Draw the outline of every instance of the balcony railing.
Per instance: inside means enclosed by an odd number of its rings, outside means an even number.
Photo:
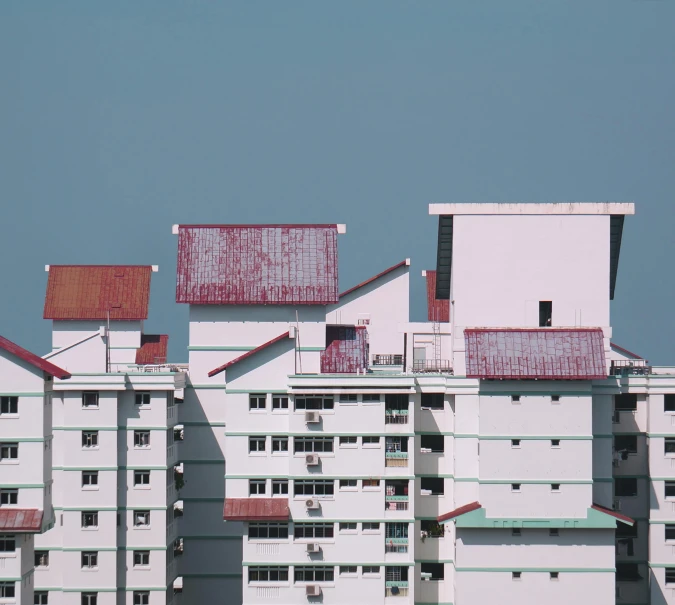
[[[386,538],[385,547],[385,553],[408,553],[408,538]]]
[[[408,424],[408,410],[385,410],[385,424]]]
[[[387,495],[385,498],[385,510],[396,510],[400,511],[404,510],[408,510],[409,501],[409,497],[407,495],[397,496],[396,495],[392,496]]]
[[[385,467],[408,467],[408,452],[402,452],[398,451],[396,452],[385,452]]]
[[[386,581],[385,586],[385,597],[408,596],[408,590],[409,590],[407,581]]]
[[[372,365],[377,366],[383,365],[392,366],[398,366],[403,365],[403,355],[397,354],[375,354],[372,358]]]
[[[427,359],[423,360],[413,360],[413,372],[444,373],[452,373],[451,364],[449,360],[434,360]]]
[[[612,360],[610,370],[610,375],[614,376],[637,375],[647,375],[652,373],[652,367],[648,365],[646,360]]]

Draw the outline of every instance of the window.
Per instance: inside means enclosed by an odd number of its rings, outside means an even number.
[[[81,601],[81,605],[97,605],[97,593],[82,593]]]
[[[82,392],[82,408],[99,408],[99,392]]]
[[[511,442],[511,447],[514,448],[520,448],[521,446],[521,440],[519,439],[512,439]]]
[[[430,581],[440,581],[444,580],[444,564],[440,563],[421,563],[421,573],[423,577],[430,577]]]
[[[14,460],[18,459],[18,453],[19,443],[2,443],[0,446],[0,460]]]
[[[378,404],[381,400],[381,396],[378,392],[378,394],[374,394],[370,393],[371,394],[363,394],[362,396],[362,400],[364,403],[373,402],[378,402]]]
[[[552,324],[552,301],[539,301],[539,327],[550,327]]]
[[[273,410],[278,409],[288,409],[288,397],[284,396],[273,396],[272,401],[273,404],[272,407]]]
[[[284,479],[272,479],[272,495],[288,495],[288,480]]]
[[[637,496],[638,490],[637,479],[635,478],[616,477],[614,483],[614,495],[618,497],[632,497]]]
[[[320,395],[308,395],[306,396],[296,396],[295,401],[295,410],[334,410],[334,399],[332,395],[328,395],[324,396]]]
[[[149,605],[150,601],[149,594],[151,594],[147,591],[133,591],[133,605]]]
[[[334,495],[334,480],[294,480],[294,496],[330,496]]]
[[[560,401],[560,395],[551,395],[551,402],[554,403],[559,403]]]
[[[520,580],[521,578],[521,572],[512,572],[512,580]]]
[[[318,567],[304,566],[296,566],[294,569],[294,582],[330,582],[334,581],[334,568],[322,566]]]
[[[151,401],[151,396],[150,392],[137,392],[135,395],[135,401],[136,405],[143,406],[150,405]]]
[[[0,582],[0,598],[15,598],[15,582]]]
[[[636,521],[634,525],[630,526],[623,523],[617,524],[615,536],[618,538],[638,538],[638,532],[639,522]],[[675,530],[675,525],[673,527]],[[675,533],[674,538],[675,540]]]
[[[353,522],[340,522],[339,525],[339,532],[342,533],[356,533],[357,531],[357,523]]]
[[[366,479],[362,480],[362,488],[365,489],[379,489],[380,487],[380,480],[378,479]]]
[[[668,498],[674,498],[675,496],[675,481],[666,481],[665,484],[665,497]]]
[[[342,448],[357,448],[357,436],[340,436],[339,439],[339,446]]]
[[[0,399],[0,414],[18,414],[18,396],[2,396]]]
[[[380,531],[380,523],[378,522],[366,522],[362,523],[362,531],[365,533],[379,533]]]
[[[339,489],[345,491],[357,491],[357,479],[339,479]]]
[[[146,527],[150,526],[150,510],[137,510],[133,512],[133,521],[134,527]]]
[[[266,395],[262,394],[255,395],[249,395],[249,410],[264,410],[266,407]]]
[[[380,447],[380,436],[363,436],[362,439],[362,447],[376,448]]]
[[[0,506],[18,505],[18,489],[8,488],[0,489]]]
[[[98,439],[99,435],[98,431],[82,431],[82,448],[94,448],[98,447]]]
[[[642,576],[640,575],[638,565],[635,563],[620,563],[615,563],[616,573],[616,582],[636,582],[642,579]]]
[[[551,528],[553,529],[549,529],[549,536],[552,537],[558,537],[559,535],[559,529],[555,528]]]
[[[37,569],[37,567],[49,567],[49,551],[43,550],[34,550],[34,565]]]
[[[561,439],[552,439],[551,442],[551,447],[554,448],[560,448]]]
[[[294,539],[329,539],[334,537],[334,523],[303,523],[297,522],[294,526]]]
[[[260,452],[265,452],[266,437],[262,436],[257,437],[249,437],[249,453]]]
[[[248,530],[248,539],[288,539],[288,523],[249,523]]]
[[[150,486],[150,470],[134,470],[134,486]]]
[[[675,540],[675,524],[665,524],[665,540]]]
[[[514,492],[520,492],[521,490],[521,484],[517,483],[513,483],[515,484],[511,484],[511,491]]]
[[[675,412],[675,394],[664,394],[664,412]]]
[[[83,528],[91,528],[98,527],[98,512],[84,512],[83,510],[81,519]]]
[[[665,581],[666,585],[673,584],[675,584],[675,567],[668,567],[666,568],[665,569]]]
[[[559,572],[550,572],[550,580],[554,580],[554,581],[559,579]]]
[[[615,410],[633,411],[637,411],[637,395],[624,393],[625,394],[614,395],[614,406]]]
[[[264,495],[266,490],[266,479],[249,479],[249,495],[253,496],[254,495]]]
[[[150,431],[134,431],[134,447],[138,448],[142,448],[150,446]]]
[[[357,566],[340,566],[339,569],[339,573],[341,576],[344,575],[356,575],[358,570]]]
[[[288,453],[288,437],[272,437],[272,452],[281,453]]]
[[[150,551],[144,550],[135,550],[133,553],[133,563],[134,567],[145,566],[149,566],[150,562],[149,560],[150,556]]]
[[[512,394],[514,395],[511,395],[511,401],[514,403],[519,403],[521,399],[521,396],[516,394]]]
[[[81,554],[81,564],[82,568],[98,568],[98,553],[95,551],[83,551]]]
[[[513,528],[512,531],[512,536],[516,537],[520,537],[522,535],[521,528]]]
[[[423,409],[438,410],[444,410],[444,393],[422,393],[421,398],[421,406]]]
[[[555,483],[551,484],[551,491],[554,492],[560,492],[560,485],[562,485],[558,483]]]
[[[443,453],[445,440],[444,436],[440,434],[423,434],[420,439],[421,453]]]
[[[338,398],[339,403],[357,403],[357,395],[355,394],[340,394],[339,393]]]
[[[664,443],[664,454],[675,454],[675,438],[665,438]]]
[[[333,437],[294,437],[294,453],[329,452],[333,452],[334,442]]]
[[[630,454],[637,454],[637,435],[615,435],[614,438],[614,450],[617,452],[624,452]]]
[[[436,477],[421,477],[420,484],[420,491],[421,495],[444,495],[444,479]]]
[[[379,575],[380,573],[380,567],[378,566],[363,566],[363,575]]]
[[[98,486],[98,471],[82,471],[82,487],[94,486]]]
[[[15,552],[16,548],[15,541],[15,536],[0,536],[0,552]]]
[[[35,591],[34,594],[34,605],[48,605],[48,592],[44,591]]]
[[[288,567],[277,566],[273,567],[250,566],[248,569],[248,579],[249,583],[254,582],[288,582]]]

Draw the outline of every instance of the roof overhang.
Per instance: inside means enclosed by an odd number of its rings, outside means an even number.
[[[236,364],[252,356],[274,344],[286,338],[292,338],[290,331],[284,333],[234,359],[214,369],[207,374],[210,378],[222,372]]]
[[[50,362],[40,357],[7,339],[0,335],[0,348],[28,363],[38,369],[49,375],[63,380],[71,378],[71,374]]]
[[[290,516],[290,511],[287,498],[226,498],[224,506],[224,520],[233,521],[288,521]]]
[[[0,511],[0,533],[36,533],[40,532],[42,527],[43,511],[36,509],[8,509],[2,508]]]

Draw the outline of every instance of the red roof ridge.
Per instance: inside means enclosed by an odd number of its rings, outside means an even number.
[[[615,343],[610,341],[610,346],[615,349],[616,349],[625,354],[635,359],[642,360],[645,358],[632,352],[620,346]]]
[[[178,224],[178,227],[185,228],[336,228],[337,230],[338,224],[334,223],[328,224],[315,224],[311,223],[289,224],[260,224],[252,223],[250,224]]]
[[[476,501],[457,508],[447,513],[441,515],[437,517],[437,522],[441,522],[449,520],[455,518],[472,511],[482,508],[482,505],[477,501]]]
[[[0,335],[0,348],[12,354],[48,374],[59,379],[67,379],[71,377],[70,373],[64,370],[7,339]]]
[[[403,266],[410,266],[410,259],[406,259],[400,262],[393,266],[388,268],[381,272],[343,292],[339,294],[339,299],[373,282],[395,270]]]
[[[140,267],[145,268],[151,268],[155,265],[147,264],[51,264],[46,266],[50,269],[56,267],[62,268],[63,267],[90,267],[97,268],[102,267],[106,268],[110,267],[129,268],[136,268]]]
[[[270,340],[247,352],[209,372],[207,376],[212,377],[224,371],[230,367],[272,345],[279,341],[290,337],[290,331],[288,331]]]
[[[634,519],[603,506],[595,503],[593,503],[591,508],[600,512],[616,518],[617,519],[625,523],[630,525],[634,525],[635,521]]]

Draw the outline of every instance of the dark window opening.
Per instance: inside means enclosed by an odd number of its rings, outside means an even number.
[[[664,443],[664,453],[667,454],[675,454],[675,438],[665,438]]]
[[[444,564],[440,563],[421,563],[421,572],[422,578],[428,578],[432,581],[439,581],[444,580]]]
[[[615,534],[617,538],[638,538],[638,522],[631,526],[624,523],[617,523],[616,534]],[[675,531],[675,525],[673,525],[674,533]]]
[[[445,439],[443,435],[439,434],[431,434],[429,435],[422,435],[420,440],[421,450],[422,453],[444,453],[444,443]]]
[[[665,484],[665,497],[667,498],[671,498],[675,497],[675,481],[666,481]]]
[[[617,563],[615,564],[616,568],[616,582],[636,582],[642,579],[642,577],[639,572],[638,565],[634,563]]]
[[[637,395],[625,393],[625,394],[614,395],[614,406],[615,410],[637,411]]]
[[[422,477],[420,482],[422,495],[444,495],[444,479],[436,477]]]
[[[675,394],[664,394],[664,412],[675,412]]]
[[[635,478],[622,478],[616,477],[614,485],[615,497],[632,497],[637,496],[638,492],[637,479]]]
[[[675,584],[675,567],[669,567],[665,568],[665,584],[668,585]]]
[[[552,301],[539,301],[539,327],[550,327],[552,324]]]
[[[616,452],[623,452],[631,454],[637,454],[637,435],[618,435],[614,437],[614,448]]]
[[[444,537],[445,533],[445,526],[432,519],[431,520],[427,519],[421,521],[421,531],[424,538],[440,538]]]
[[[443,410],[444,406],[444,394],[440,393],[422,393],[421,398],[421,407],[425,409]]]

